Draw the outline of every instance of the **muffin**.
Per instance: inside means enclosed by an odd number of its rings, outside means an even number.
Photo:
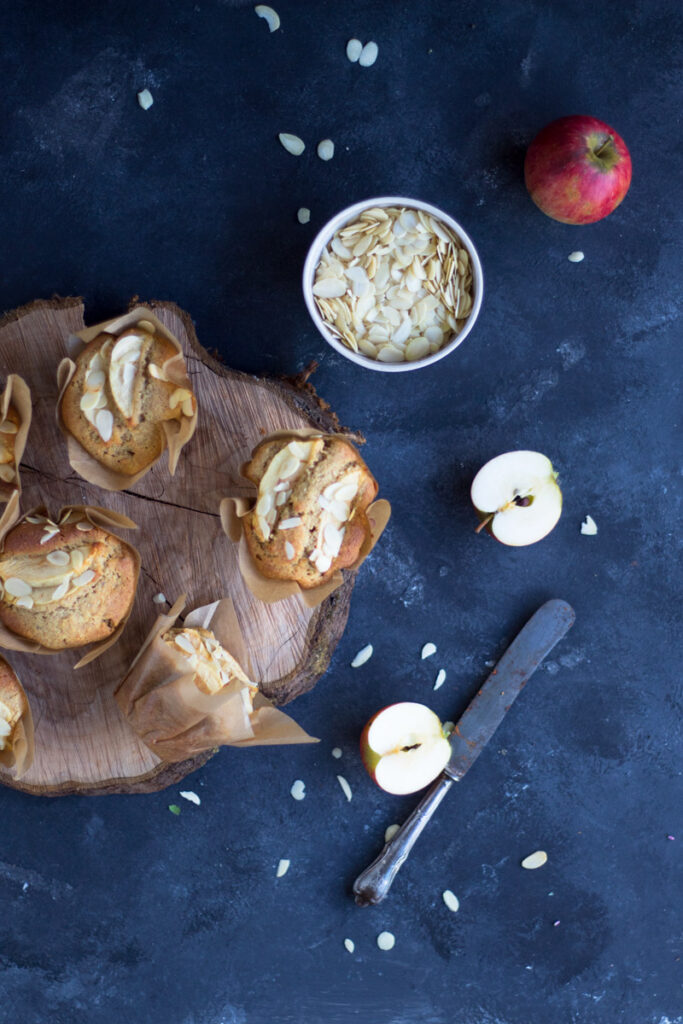
[[[14,671],[4,658],[0,657],[0,753],[11,756],[20,721],[26,717],[29,709],[27,697]]]
[[[141,320],[135,327],[123,329],[117,338],[105,332],[98,335],[84,347],[75,360],[75,371],[62,396],[61,413],[64,426],[92,457],[109,469],[133,477],[157,460],[166,446],[165,422],[194,416],[197,402],[191,390],[169,379],[164,368],[168,361],[178,357],[178,350],[167,338],[159,334],[151,321]]]
[[[77,647],[109,638],[126,617],[134,599],[137,576],[137,563],[134,551],[116,536],[93,524],[79,511],[68,512],[59,526],[43,515],[28,515],[6,534],[0,558],[0,621],[14,634],[53,650]]]
[[[20,418],[14,407],[10,405],[5,418],[0,424],[0,482],[11,484],[16,484],[17,478],[17,469],[15,451],[15,443],[20,424]]]
[[[304,439],[284,437],[266,440],[256,447],[242,473],[259,488],[255,508],[243,518],[245,539],[252,557],[261,573],[269,578],[295,581],[306,590],[326,582],[337,569],[349,567],[356,561],[364,544],[370,537],[370,524],[365,512],[377,494],[377,483],[354,447],[339,436],[323,435]]]
[[[170,629],[163,635],[162,640],[176,650],[182,652],[194,673],[194,682],[199,691],[208,695],[215,695],[232,683],[237,683],[239,688],[243,687],[253,697],[258,687],[250,681],[238,663],[219,642],[212,631],[204,628],[183,628],[175,627]]]

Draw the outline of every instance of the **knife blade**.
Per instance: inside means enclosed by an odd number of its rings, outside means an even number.
[[[576,620],[574,610],[564,600],[552,599],[538,609],[506,650],[457,723],[450,738],[452,752],[448,764],[409,817],[385,846],[378,857],[355,881],[353,887],[356,903],[361,906],[377,904],[385,898],[398,871],[438,806],[454,782],[462,779],[491,738],[528,680],[546,656],[566,634]]]

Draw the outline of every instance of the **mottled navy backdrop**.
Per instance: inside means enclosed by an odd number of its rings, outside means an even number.
[[[0,1021],[4,1024],[343,1024],[355,1020],[383,1024],[681,1024],[680,852],[683,842],[677,741],[682,695],[676,646],[680,596],[676,576],[680,256],[680,5],[533,0],[309,3],[276,0],[283,27],[271,36],[249,5],[207,0],[112,0],[106,4],[15,2],[0,7],[0,180],[1,308],[54,293],[84,295],[90,323],[119,312],[132,296],[175,300],[195,317],[199,339],[233,366],[257,373],[293,372],[317,358],[316,386],[345,422],[367,434],[365,455],[395,509],[391,525],[357,583],[347,631],[326,677],[291,710],[323,742],[300,750],[224,751],[187,782],[203,801],[197,808],[170,792],[138,797],[37,799],[0,789]],[[461,220],[478,245],[486,276],[485,308],[473,333],[458,352],[431,369],[390,377],[357,368],[325,347],[308,320],[298,284],[302,261],[315,230],[343,205],[382,192],[412,194],[441,206]],[[360,911],[349,896],[350,883],[415,801],[382,795],[364,774],[357,752],[357,735],[370,712],[395,699],[425,700],[445,718],[455,717],[524,619],[550,595],[568,599],[577,610],[577,626],[539,672],[476,767],[443,807],[381,908]],[[524,148],[546,121],[568,113],[590,113],[615,125],[633,152],[634,184],[620,209],[598,225],[578,229],[550,221],[530,203],[521,180]],[[475,533],[467,492],[475,469],[500,451],[521,447],[545,451],[560,470],[566,506],[553,535],[529,549],[507,549]],[[345,43],[353,35],[379,43],[378,63],[364,70],[346,60]],[[309,145],[297,160],[276,142],[281,131],[299,133]],[[546,868],[525,873],[518,862],[539,846],[550,853]],[[362,669],[349,669],[351,656],[369,641],[376,654]],[[337,143],[332,162],[318,160],[314,145],[326,136]],[[383,928],[396,934],[395,950],[380,953],[374,941]],[[440,900],[445,887],[458,895],[462,909],[452,915]],[[298,804],[288,794],[296,777],[306,781],[307,797]],[[439,645],[436,657],[421,664],[419,650],[427,639]],[[586,512],[599,524],[596,538],[579,534]],[[156,102],[143,113],[135,95],[146,86]],[[334,776],[340,771],[354,789],[347,804]],[[431,685],[440,666],[449,674],[437,695]],[[287,876],[274,878],[279,858],[292,860]],[[297,224],[298,207],[311,207],[310,225]]]

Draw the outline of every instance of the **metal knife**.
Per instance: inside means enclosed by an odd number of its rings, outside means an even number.
[[[450,738],[452,752],[448,764],[409,817],[385,846],[376,860],[358,876],[353,886],[356,904],[363,906],[378,904],[385,898],[398,871],[407,858],[415,843],[453,783],[462,779],[493,735],[528,680],[545,657],[566,634],[574,623],[575,614],[570,604],[554,598],[542,605],[527,623],[507,649],[456,725]]]

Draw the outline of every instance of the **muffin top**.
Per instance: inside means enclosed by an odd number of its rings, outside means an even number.
[[[253,695],[258,687],[250,681],[239,664],[219,642],[212,631],[204,628],[189,628],[175,627],[168,630],[162,637],[163,641],[184,655],[195,675],[195,684],[201,692],[211,695],[218,693],[232,682],[241,683]]]
[[[126,475],[135,475],[158,458],[165,446],[164,422],[194,416],[196,401],[189,387],[181,386],[168,379],[164,366],[179,353],[168,339],[157,333],[153,323],[142,320],[134,327],[123,330],[117,338],[105,332],[95,338],[77,355],[75,372],[63,395],[61,409],[64,425],[88,453],[108,468]]]
[[[136,558],[133,550],[116,536],[90,522],[81,511],[66,512],[60,525],[43,515],[28,515],[6,535],[0,559],[0,619],[11,632],[51,649],[61,649],[90,643],[110,636],[129,612],[134,597],[137,574]]]
[[[365,511],[377,494],[377,484],[361,457],[351,444],[336,436],[323,435],[304,439],[284,437],[266,440],[255,449],[242,473],[259,487],[254,510],[244,518],[245,535],[251,554],[263,574],[272,578],[291,579],[308,589],[324,582],[338,569],[352,565],[371,530]]]
[[[0,656],[0,751],[11,750],[14,739],[13,735],[17,724],[26,711],[28,706],[27,699],[14,671],[5,659]]]

